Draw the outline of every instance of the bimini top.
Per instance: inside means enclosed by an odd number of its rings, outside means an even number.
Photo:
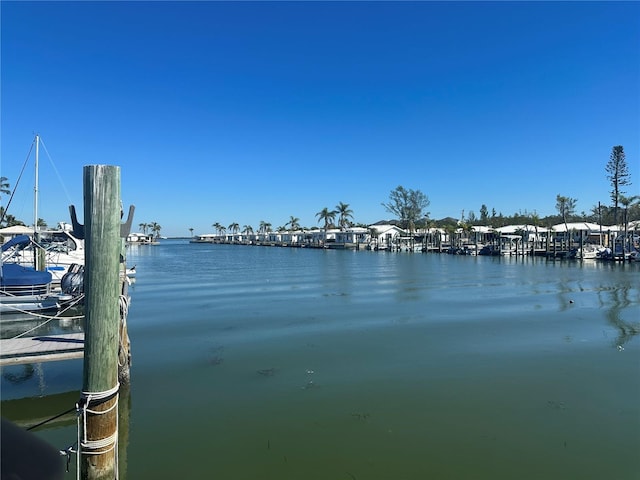
[[[1,250],[3,253],[10,248],[16,246],[27,246],[31,240],[29,236],[25,235],[18,235],[2,245]]]

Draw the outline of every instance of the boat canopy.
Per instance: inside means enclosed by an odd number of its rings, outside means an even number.
[[[19,286],[44,285],[50,283],[52,279],[52,274],[47,271],[39,271],[14,263],[3,263],[0,267],[0,285],[2,288]]]
[[[25,235],[18,235],[1,246],[1,251],[4,252],[11,248],[15,246],[27,246],[31,240],[29,236]]]

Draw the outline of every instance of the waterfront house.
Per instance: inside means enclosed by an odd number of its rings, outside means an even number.
[[[373,248],[380,249],[386,249],[391,248],[398,242],[399,238],[408,234],[405,230],[395,225],[389,224],[376,224],[369,227],[370,237],[370,241]]]
[[[552,232],[570,241],[577,242],[582,238],[585,243],[591,243],[601,245],[606,245],[609,241],[610,235],[614,228],[612,227],[605,227],[598,224],[586,222],[572,222],[568,223],[561,223],[551,227]]]

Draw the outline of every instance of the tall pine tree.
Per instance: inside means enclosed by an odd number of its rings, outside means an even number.
[[[618,214],[620,198],[626,192],[621,189],[623,187],[631,184],[629,177],[629,173],[623,146],[619,145],[613,147],[610,156],[610,158],[606,166],[607,178],[611,183],[612,188],[611,193],[611,199],[613,203],[614,211],[614,221],[616,225],[618,222]]]

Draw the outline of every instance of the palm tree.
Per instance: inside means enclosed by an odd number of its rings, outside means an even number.
[[[217,234],[221,234],[220,233],[222,226],[219,222],[215,222],[217,223],[212,224],[212,227],[214,227],[216,231]]]
[[[300,229],[299,221],[300,219],[296,217],[292,216],[291,215],[289,220],[285,225],[285,226],[288,225],[290,226],[290,229],[294,231]]]
[[[327,231],[329,227],[332,223],[335,218],[336,213],[335,211],[331,211],[326,207],[316,214],[316,217],[318,217],[318,222],[324,221],[324,237],[325,244],[327,237]]]
[[[151,224],[149,226],[150,229],[154,237],[154,238],[158,238],[162,227],[156,222],[151,222]]]
[[[228,226],[228,229],[234,234],[238,232],[239,230],[239,224],[234,222]]]
[[[0,176],[0,194],[7,194],[7,195],[11,193],[10,188],[7,177],[2,176],[1,178]]]
[[[623,215],[624,221],[625,241],[625,245],[629,241],[628,228],[628,210],[630,206],[638,205],[640,198],[640,196],[636,195],[627,197],[627,196],[620,194],[619,197],[619,202],[624,208]],[[625,247],[623,247],[623,252],[627,253],[626,252]]]
[[[140,223],[139,226],[142,231],[142,233],[146,235],[147,231],[147,229],[149,226],[149,224],[145,223]]]
[[[242,230],[241,233],[242,233],[248,238],[246,238],[243,240],[247,241],[250,234],[251,236],[254,232],[253,228],[249,225],[244,225]]]
[[[265,234],[269,232],[271,230],[272,224],[268,222],[262,221],[261,220],[259,228],[259,232]]]
[[[0,224],[1,224],[7,227],[11,226],[20,225],[24,225],[24,222],[18,220],[15,216],[10,214],[6,214],[5,208],[1,207],[0,206],[0,211],[1,213],[0,218],[2,218],[2,222],[0,222]]]
[[[190,234],[192,238],[193,236],[193,234],[194,228],[189,228]]]
[[[349,209],[349,205],[342,202],[340,202],[336,207],[335,213],[339,215],[339,219],[338,222],[341,229],[345,230],[349,223],[349,218],[353,218],[353,210]]]

